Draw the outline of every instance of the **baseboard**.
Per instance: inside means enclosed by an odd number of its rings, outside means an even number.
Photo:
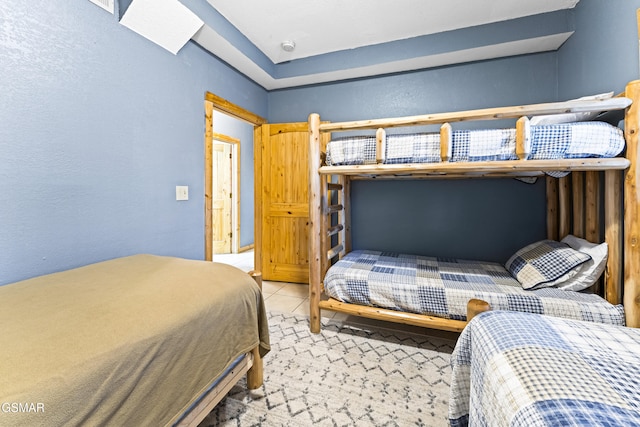
[[[249,244],[251,245],[248,245],[240,247],[238,253],[240,253],[248,251],[254,249],[254,244]]]

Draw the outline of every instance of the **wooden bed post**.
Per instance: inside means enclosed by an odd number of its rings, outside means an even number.
[[[567,236],[570,232],[571,209],[570,179],[568,175],[564,177],[558,178],[558,201],[559,199],[558,208],[558,240],[560,240]]]
[[[449,123],[445,123],[441,125],[440,132],[440,156],[442,162],[448,162],[451,156],[452,142],[453,132],[452,127]]]
[[[638,149],[638,134],[640,127],[640,79],[628,84],[625,91],[625,96],[633,100],[633,104],[628,108],[625,117],[626,157],[631,163],[625,174],[624,189],[624,298],[626,325],[632,327],[640,327],[640,229],[638,216],[640,212],[639,206],[640,202],[640,180],[637,169],[640,161]]]
[[[611,170],[605,171],[605,240],[608,246],[608,253],[607,262],[604,274],[604,296],[606,300],[613,304],[620,304],[622,291],[622,230],[623,226],[621,209],[622,205],[622,196],[621,192],[623,171]]]
[[[477,315],[483,312],[492,310],[489,303],[483,300],[477,299],[471,299],[467,304],[467,322],[469,322]]]
[[[573,235],[580,238],[584,238],[584,231],[585,227],[584,224],[585,220],[584,207],[584,172],[575,171],[571,173],[572,187],[572,199],[573,221]]]
[[[246,375],[247,383],[247,388],[251,390],[257,389],[263,385],[263,361],[260,355],[259,349],[259,345],[250,350],[253,356],[253,362],[252,367],[248,370]]]
[[[252,270],[247,273],[254,279],[255,283],[256,282],[262,292],[262,284],[263,280],[262,279],[262,275],[260,271]]]
[[[527,160],[531,154],[530,133],[531,132],[529,119],[525,115],[517,120],[516,125],[516,154],[519,160]]]
[[[379,128],[376,132],[376,163],[384,163],[386,150],[386,133],[383,128]]]
[[[260,346],[259,344],[252,349],[253,363],[251,368],[247,372],[246,376],[248,389],[256,389],[262,386],[263,382],[263,361],[259,350]],[[260,271],[251,270],[248,274],[254,279],[261,291],[262,291],[262,275]]]
[[[558,180],[550,176],[546,176],[546,193],[547,215],[547,239],[558,240]]]
[[[585,174],[585,240],[596,243],[600,241],[600,193],[599,189],[600,179],[598,171],[587,171]]]
[[[350,210],[351,206],[350,202],[351,198],[351,181],[350,176],[342,175],[339,180],[343,187],[341,194],[341,203],[343,207],[341,218],[342,223],[344,227],[342,233],[343,255],[352,251],[351,240],[351,219]]]
[[[309,291],[310,313],[310,329],[312,333],[319,333],[321,325],[320,318],[320,309],[319,305],[320,299],[322,275],[321,268],[321,257],[327,257],[326,253],[322,253],[322,235],[321,237],[322,205],[323,189],[321,188],[320,175],[318,171],[321,165],[320,146],[320,119],[319,115],[314,113],[309,116],[309,210],[310,230],[309,243],[310,247],[309,254]]]
[[[600,175],[598,171],[584,171],[585,179],[585,238],[586,240],[593,243],[597,243],[601,242],[600,217],[600,204],[601,200],[600,189]],[[593,289],[596,294],[604,296],[607,292],[606,287],[603,291],[603,280],[600,279],[596,281]]]

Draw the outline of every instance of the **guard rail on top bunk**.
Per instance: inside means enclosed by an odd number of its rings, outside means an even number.
[[[342,257],[351,251],[350,184],[352,179],[516,177],[544,175],[544,171],[572,172],[573,179],[547,177],[547,237],[555,240],[571,233],[591,241],[600,241],[599,196],[600,171],[604,171],[605,240],[608,244],[609,252],[604,278],[604,297],[613,304],[624,303],[627,326],[640,327],[640,232],[638,221],[640,186],[638,174],[638,132],[640,128],[640,80],[627,83],[624,93],[608,100],[581,100],[383,119],[333,123],[321,121],[319,114],[309,115],[310,147],[310,261],[310,327],[312,332],[320,332],[320,310],[326,309],[367,317],[439,329],[459,331],[466,325],[465,321],[454,320],[345,303],[331,299],[322,301],[323,279],[334,258]],[[545,160],[528,160],[530,124],[527,116],[614,110],[624,110],[625,157]],[[451,141],[451,122],[505,119],[516,119],[516,153],[519,160],[470,162],[448,162],[447,155]],[[384,151],[384,128],[440,124],[441,163],[380,164]],[[324,162],[328,133],[377,129],[376,165],[326,166]],[[469,305],[469,316],[484,309],[480,301]],[[339,243],[332,246],[332,238]],[[619,211],[624,205],[624,215]]]

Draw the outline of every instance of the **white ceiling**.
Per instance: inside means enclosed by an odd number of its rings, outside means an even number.
[[[206,0],[274,63],[279,63],[344,50],[502,21],[564,9],[573,8],[580,0],[357,0],[314,0],[310,1],[292,0]],[[287,40],[295,41],[296,48],[290,53],[281,50],[281,43]]]
[[[573,33],[572,10],[580,0],[287,0],[134,0],[124,9],[121,23],[175,54],[191,39],[205,49],[268,90],[390,74],[533,53],[554,51],[560,48]],[[280,47],[285,40],[295,43],[295,50],[288,52]]]

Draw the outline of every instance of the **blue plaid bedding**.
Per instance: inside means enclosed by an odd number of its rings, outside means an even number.
[[[559,124],[531,126],[531,154],[529,158],[538,160],[547,159],[605,157],[614,157],[624,149],[625,142],[622,130],[603,122],[579,122]],[[462,130],[453,132],[450,162],[510,160],[517,160],[515,149],[515,129],[492,129],[490,130]],[[409,163],[436,163],[441,161],[439,133],[420,133],[403,135],[390,135],[386,137],[384,164]],[[327,165],[356,165],[376,163],[376,138],[372,136],[358,136],[333,139],[327,146]]]
[[[522,313],[492,311],[484,313],[473,319],[463,331],[451,356],[452,374],[449,402],[449,417],[451,427],[474,426],[640,426],[640,330],[624,327],[583,322]]]
[[[424,314],[458,320],[466,320],[467,301],[476,298],[489,302],[493,310],[521,311],[595,322],[624,325],[624,313],[621,305],[612,305],[598,295],[566,291],[555,288],[546,288],[534,290],[524,290],[520,284],[501,264],[495,263],[430,257],[374,251],[357,250],[349,253],[329,269],[324,280],[325,293],[331,297],[344,302],[385,308],[400,311]]]

